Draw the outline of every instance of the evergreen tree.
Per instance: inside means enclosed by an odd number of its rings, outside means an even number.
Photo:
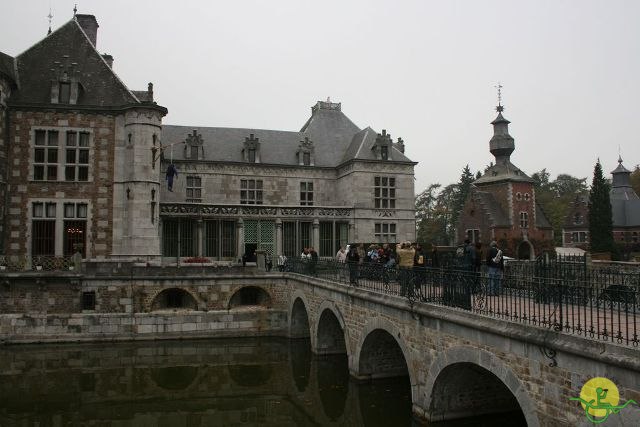
[[[457,185],[457,193],[454,199],[454,203],[452,207],[452,223],[457,224],[458,219],[463,208],[467,198],[470,192],[471,186],[475,179],[473,174],[470,169],[468,163],[463,169],[460,179],[459,183]]]
[[[599,158],[594,168],[593,180],[590,191],[589,210],[589,227],[591,251],[596,252],[609,252],[614,249],[612,212],[610,200],[610,186],[604,177]]]

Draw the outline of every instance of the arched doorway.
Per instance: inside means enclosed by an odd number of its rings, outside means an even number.
[[[522,260],[531,260],[535,259],[535,255],[533,246],[530,241],[524,239],[518,246],[516,251],[517,253],[517,259]]]

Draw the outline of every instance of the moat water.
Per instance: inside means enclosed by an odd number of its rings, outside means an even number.
[[[330,425],[366,426],[407,426],[418,425],[411,415],[411,397],[408,377],[358,383],[349,377],[346,356],[313,356],[308,341],[267,338],[249,339],[232,339],[79,344],[0,346],[0,426],[85,426],[118,427],[159,426],[174,427],[225,426],[307,426]],[[450,426],[523,425],[523,420],[508,414],[435,424]]]

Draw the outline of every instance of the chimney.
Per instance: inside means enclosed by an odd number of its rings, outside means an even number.
[[[96,48],[97,34],[97,30],[99,26],[96,19],[94,15],[80,14],[75,15],[76,20],[87,36],[93,45]]]
[[[102,56],[103,58],[110,68],[113,68],[113,60],[114,62],[113,56],[112,56],[108,54],[102,54]]]

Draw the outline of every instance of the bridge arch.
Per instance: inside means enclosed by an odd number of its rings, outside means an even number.
[[[348,332],[342,315],[335,303],[333,301],[325,300],[320,305],[316,313],[317,315],[313,329],[312,340],[312,349],[314,353],[322,355],[333,354],[349,354],[346,343],[349,342],[348,337]]]
[[[375,317],[367,322],[362,331],[350,364],[351,375],[357,378],[379,378],[408,375],[411,380],[413,376],[409,369],[411,354],[406,345],[399,328],[387,319],[379,317]]]
[[[151,300],[150,311],[167,310],[179,309],[196,310],[198,309],[198,299],[188,290],[177,287],[172,287],[163,289],[157,292]]]
[[[289,338],[306,338],[310,337],[311,333],[309,318],[309,305],[304,294],[298,290],[293,293],[291,300],[291,304],[289,310]]]
[[[242,286],[235,290],[235,291],[230,298],[227,304],[227,310],[242,306],[258,306],[271,307],[271,296],[266,290],[258,286]]]
[[[539,427],[539,420],[534,403],[521,382],[509,367],[499,358],[488,351],[468,346],[456,346],[439,353],[428,368],[425,386],[425,397],[424,406],[426,418],[432,421],[438,421],[488,413],[495,413],[489,405],[498,404],[507,409],[520,409],[529,427]],[[485,413],[482,408],[489,408]]]

